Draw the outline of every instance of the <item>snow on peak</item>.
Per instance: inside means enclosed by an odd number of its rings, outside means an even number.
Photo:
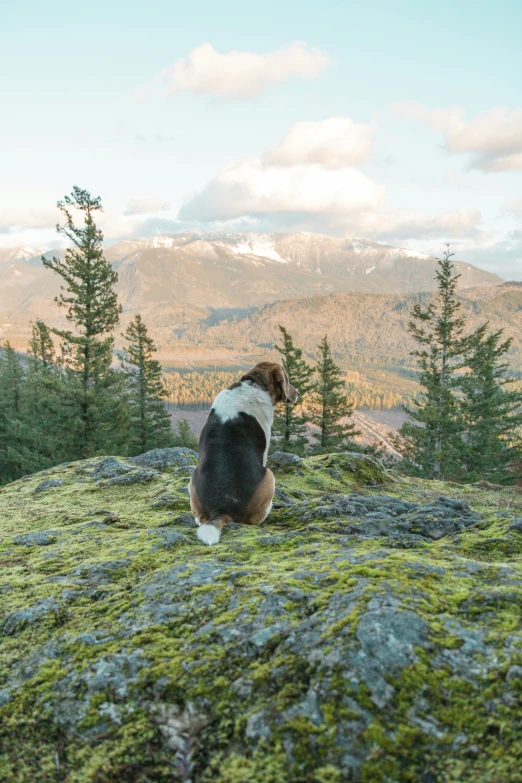
[[[418,251],[407,249],[402,247],[399,252],[402,255],[406,257],[417,258],[423,258],[428,259],[432,257],[429,254]]]
[[[39,253],[42,252],[38,250],[30,247],[25,246],[20,248],[20,257],[29,258],[34,257],[41,254]]]
[[[255,238],[247,238],[243,241],[239,241],[234,245],[229,245],[230,250],[237,255],[253,255],[281,263],[287,264],[288,260],[281,257],[276,251],[273,243],[268,240],[263,240],[260,236],[259,239]]]
[[[176,239],[173,237],[164,235],[155,236],[152,240],[152,247],[157,248],[172,248],[176,243]]]

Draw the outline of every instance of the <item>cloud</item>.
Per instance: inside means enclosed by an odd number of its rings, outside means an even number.
[[[355,124],[349,117],[334,117],[322,121],[297,123],[290,128],[277,145],[263,156],[263,162],[267,165],[283,166],[287,167],[308,164],[318,164],[327,169],[339,169],[365,162],[371,157],[374,125]]]
[[[181,208],[179,218],[183,220],[211,221],[232,219],[240,216],[292,212],[341,214],[351,210],[375,204],[384,194],[384,189],[378,186],[367,176],[350,168],[328,170],[316,164],[311,164],[288,167],[267,165],[259,158],[234,162],[227,166],[201,192]]]
[[[385,200],[385,189],[363,173],[353,168],[354,163],[368,159],[371,152],[373,125],[356,125],[350,118],[332,118],[324,121],[298,123],[290,128],[277,145],[261,156],[232,162],[221,170],[203,190],[182,206],[178,216],[179,221],[212,224],[234,221],[257,221],[257,230],[311,231],[336,235],[368,235],[385,241],[426,240],[437,238],[443,240],[477,235],[483,217],[477,209],[465,208],[429,215],[390,209]]]
[[[467,261],[482,268],[499,275],[507,280],[522,281],[522,230],[516,229],[503,238],[484,246],[474,246],[461,250],[457,247],[457,256],[459,260]]]
[[[470,167],[486,172],[515,171],[522,171],[522,107],[510,111],[505,107],[500,106],[477,115],[469,121],[464,120],[464,111],[459,108],[438,109],[430,110],[415,102],[404,102],[395,105],[394,110],[402,116],[418,118],[424,121],[435,130],[443,134],[446,149],[453,153],[471,153]]]
[[[442,238],[449,239],[467,237],[476,233],[478,227],[483,221],[482,214],[478,210],[471,208],[462,208],[451,211],[447,211],[430,216],[414,214],[407,216],[399,214],[383,216],[381,228],[376,232],[379,238],[396,241],[416,239]]]
[[[43,229],[54,228],[58,215],[57,211],[32,209],[31,208],[25,209],[17,208],[19,209],[8,209],[0,210],[0,233],[4,234],[17,232],[21,229]]]
[[[170,205],[169,201],[159,198],[150,198],[146,199],[134,200],[129,202],[123,214],[129,216],[153,213],[170,209]]]
[[[270,85],[284,80],[292,76],[309,79],[318,75],[329,63],[328,56],[317,49],[308,47],[304,42],[293,42],[274,51],[263,54],[245,51],[231,51],[225,54],[216,51],[210,43],[205,43],[194,48],[185,59],[178,59],[172,67],[159,73],[151,83],[138,91],[138,95],[145,96],[157,83],[161,84],[168,95],[175,95],[183,91],[239,99],[246,99],[257,95]]]

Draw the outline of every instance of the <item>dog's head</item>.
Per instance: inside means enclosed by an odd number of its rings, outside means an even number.
[[[299,395],[298,391],[291,384],[287,373],[281,365],[273,362],[260,362],[247,373],[240,378],[240,382],[247,381],[251,381],[257,384],[268,392],[274,405],[280,402],[295,404]]]

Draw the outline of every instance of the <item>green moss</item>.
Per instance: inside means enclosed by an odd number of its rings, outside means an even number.
[[[521,663],[522,537],[509,531],[511,516],[522,516],[522,498],[517,492],[396,478],[371,459],[342,454],[309,458],[275,479],[286,494],[313,510],[326,494],[389,494],[421,505],[444,495],[467,501],[482,517],[477,526],[456,535],[406,549],[384,537],[366,540],[343,534],[337,520],[303,521],[298,504],[274,510],[263,527],[226,529],[218,548],[203,547],[179,515],[188,513],[187,471],[161,472],[150,482],[116,486],[90,478],[98,459],[56,468],[44,474],[65,484],[36,494],[42,474],[12,484],[0,490],[0,607],[0,780],[78,783],[172,781],[192,753],[194,781],[226,783],[337,783],[342,780],[387,781],[459,781],[469,783],[521,781],[520,711],[522,707],[522,679],[507,673]],[[386,633],[362,648],[361,619],[376,611],[376,626],[408,610],[426,628],[405,653],[399,671],[381,657]],[[47,545],[13,543],[13,535],[49,530]],[[372,690],[379,671],[388,694],[380,702]],[[167,529],[186,536],[170,547],[160,531]],[[166,506],[153,506],[167,494]],[[363,668],[372,659],[376,669]]]

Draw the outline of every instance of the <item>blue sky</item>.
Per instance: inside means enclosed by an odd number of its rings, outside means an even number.
[[[0,247],[28,244],[41,248],[57,244],[55,202],[76,183],[102,196],[105,212],[103,227],[108,241],[195,226],[225,230],[311,230],[343,236],[368,235],[387,242],[439,253],[445,241],[451,241],[460,257],[509,277],[522,278],[522,51],[518,41],[522,24],[521,2],[345,2],[162,2],[91,2],[87,5],[20,1],[4,4],[0,34],[0,67],[2,90],[0,217]]]

